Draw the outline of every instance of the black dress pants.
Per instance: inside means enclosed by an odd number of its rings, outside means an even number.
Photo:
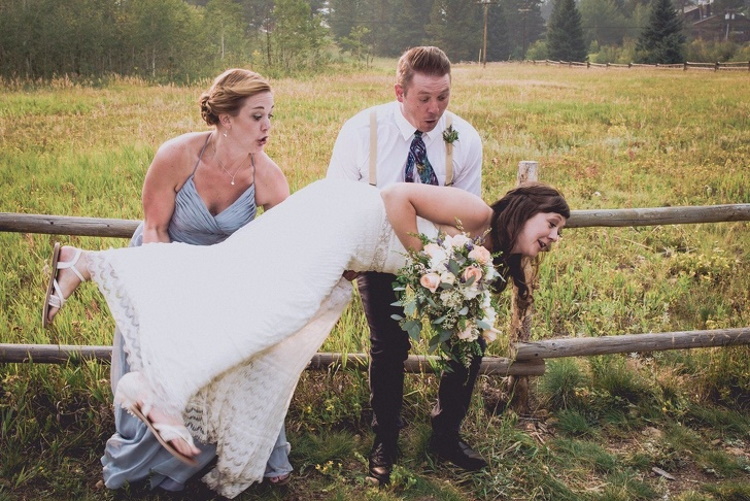
[[[372,426],[375,433],[385,439],[396,437],[401,426],[401,415],[404,379],[404,364],[411,346],[408,335],[390,315],[397,314],[403,316],[403,309],[391,304],[397,300],[392,287],[395,278],[392,274],[369,272],[360,275],[357,280],[358,287],[369,326],[371,343],[369,375],[373,416]],[[437,403],[431,414],[433,432],[438,435],[452,436],[458,434],[461,423],[467,413],[481,362],[481,357],[475,357],[468,369],[459,363],[450,362],[451,370],[442,374],[439,387]],[[482,340],[483,351],[485,346]]]

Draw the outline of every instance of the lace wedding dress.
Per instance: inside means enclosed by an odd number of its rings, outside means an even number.
[[[116,249],[91,254],[90,269],[123,335],[131,369],[143,373],[164,409],[182,413],[191,432],[203,441],[217,444],[217,466],[202,479],[224,497],[233,498],[253,483],[262,480],[266,463],[279,432],[300,373],[323,342],[351,298],[351,284],[340,277],[345,270],[395,272],[404,264],[405,252],[389,224],[378,189],[352,181],[321,180],[293,194],[287,200],[216,246],[195,246],[179,243],[146,245],[138,248]],[[433,224],[419,220],[420,231],[433,236],[438,232]]]

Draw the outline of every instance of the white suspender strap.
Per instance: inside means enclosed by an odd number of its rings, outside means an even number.
[[[447,141],[445,142],[446,148],[446,164],[445,169],[446,175],[444,185],[447,186],[451,186],[453,183],[453,144]],[[452,125],[452,115],[446,112],[446,129],[449,129]]]
[[[373,186],[377,186],[377,115],[375,110],[372,110],[370,116],[370,144],[369,167],[369,184]]]

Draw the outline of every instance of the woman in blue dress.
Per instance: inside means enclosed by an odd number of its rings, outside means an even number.
[[[142,193],[145,218],[131,240],[131,246],[160,242],[182,242],[197,245],[210,245],[220,242],[255,218],[258,206],[267,211],[289,196],[288,183],[282,171],[263,150],[269,136],[274,102],[270,84],[256,73],[241,69],[231,69],[218,76],[211,87],[199,100],[202,118],[214,130],[184,134],[166,141],[158,150],[147,172]],[[114,490],[127,483],[149,478],[150,485],[170,491],[181,491],[186,481],[215,458],[216,446],[198,443],[200,451],[192,466],[179,461],[163,448],[142,421],[116,406],[114,410],[116,432],[107,442],[102,460],[104,484]],[[265,475],[272,483],[287,482],[292,468],[288,460],[289,447],[283,426],[266,467]],[[113,393],[123,375],[130,371],[121,331],[117,328],[114,340],[111,377]]]

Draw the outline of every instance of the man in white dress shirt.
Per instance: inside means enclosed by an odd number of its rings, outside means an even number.
[[[327,174],[329,178],[344,178],[366,182],[381,188],[396,182],[416,182],[455,186],[480,196],[481,184],[482,146],[479,134],[467,121],[447,111],[451,87],[451,63],[443,51],[436,47],[416,47],[404,52],[398,63],[395,87],[395,101],[365,109],[347,121],[340,131],[334,147]],[[404,377],[404,366],[410,347],[408,335],[390,315],[403,314],[403,310],[391,305],[396,299],[392,286],[395,275],[371,272],[358,275],[357,280],[370,330],[371,345],[370,382],[375,439],[369,458],[369,474],[381,484],[387,484],[398,453],[398,433],[403,424],[401,417]],[[468,470],[480,470],[488,463],[459,436],[460,425],[466,415],[480,364],[479,356],[468,370],[460,364],[451,364],[452,371],[444,373],[441,378],[437,403],[431,415],[433,432],[429,450],[438,457]]]

